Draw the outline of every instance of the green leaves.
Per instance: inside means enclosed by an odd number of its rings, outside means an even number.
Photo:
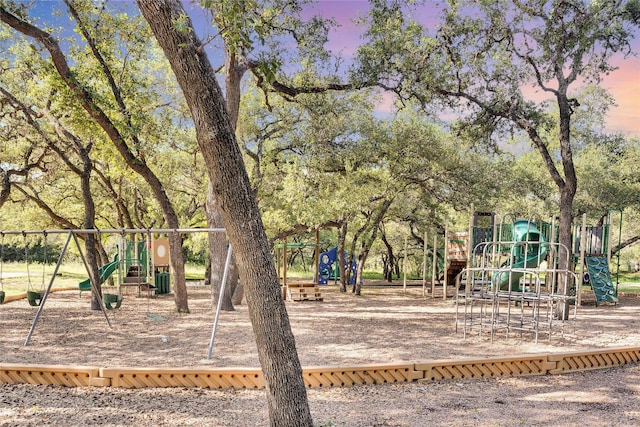
[[[182,13],[179,17],[172,22],[172,27],[177,31],[181,33],[186,33],[186,32],[190,31],[191,27],[189,24],[189,17],[185,14],[187,13]]]
[[[257,62],[257,69],[264,78],[267,83],[272,84],[276,79],[276,74],[281,67],[281,63],[278,58],[275,57],[271,58],[265,58]]]

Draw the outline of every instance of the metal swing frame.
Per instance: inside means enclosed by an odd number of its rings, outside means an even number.
[[[116,234],[139,233],[177,233],[220,232],[226,233],[226,229],[222,228],[190,228],[188,229],[106,229],[102,230],[96,229],[52,230],[22,231],[0,231],[3,237],[10,234],[18,235],[37,234],[47,233],[50,234],[66,234],[67,238],[58,258],[56,265],[52,273],[48,285],[45,290],[23,346],[28,346],[36,327],[54,283],[55,278],[62,263],[65,254],[72,239],[74,240],[84,265],[91,279],[90,270],[77,237],[80,234],[96,234],[107,233]],[[112,328],[107,312],[104,299],[100,296],[99,284],[92,279],[90,281],[93,294],[97,297],[102,311],[109,328]],[[224,293],[224,289],[226,284],[232,252],[231,244],[229,244],[220,293],[221,297]],[[210,341],[208,357],[211,358],[216,331],[220,313],[220,301],[217,308]]]

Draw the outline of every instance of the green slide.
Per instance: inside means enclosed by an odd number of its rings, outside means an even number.
[[[104,283],[104,282],[112,273],[118,269],[119,261],[117,252],[113,261],[107,264],[100,267],[99,272],[100,284]],[[82,293],[82,291],[87,291],[91,290],[91,286],[90,279],[88,278],[79,283],[79,289]]]
[[[618,301],[617,293],[613,285],[606,256],[591,256],[589,257],[585,257],[585,263],[586,263],[589,275],[589,281],[596,298],[596,305],[601,302],[612,302],[617,303]]]
[[[542,260],[544,260],[549,249],[547,245],[537,243],[545,241],[544,237],[534,224],[526,220],[516,220],[513,225],[513,231],[514,241],[519,242],[523,242],[523,244],[514,245],[511,251],[511,259],[501,267],[513,269],[536,268]],[[517,271],[498,271],[493,274],[492,281],[494,285],[498,286],[500,290],[519,290],[519,282],[525,272]],[[524,242],[528,242],[525,246]]]

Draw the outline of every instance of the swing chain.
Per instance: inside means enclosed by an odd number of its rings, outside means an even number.
[[[30,291],[32,290],[32,286],[30,273],[29,262],[29,251],[26,231],[22,231],[23,238],[25,250],[25,260],[27,275],[28,285],[27,290]]]

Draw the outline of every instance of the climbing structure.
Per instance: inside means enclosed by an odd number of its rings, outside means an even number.
[[[575,320],[577,308],[581,303],[583,284],[589,284],[594,294],[596,305],[603,302],[618,303],[617,290],[613,282],[609,267],[611,263],[611,214],[607,221],[597,226],[587,226],[585,215],[581,225],[574,226],[572,249],[558,243],[557,226],[553,221],[516,220],[512,215],[505,215],[497,226],[492,219],[490,228],[477,227],[476,215],[469,233],[474,244],[467,265],[456,278],[458,288],[457,299],[456,328],[466,334],[471,332],[488,333],[493,340],[496,333],[503,333],[508,337],[512,332],[532,334],[537,342],[540,333],[550,339],[553,332],[563,333],[567,320]]]
[[[493,341],[496,334],[501,333],[506,337],[513,333],[532,335],[536,342],[541,334],[550,339],[553,332],[563,333],[566,321],[575,319],[576,314],[575,296],[571,296],[570,288],[578,281],[571,267],[568,249],[542,233],[539,226],[531,220],[518,220],[500,228],[497,240],[478,243],[474,249],[468,268],[463,271],[458,279],[458,283],[465,286],[457,294],[456,328],[465,334],[475,332],[481,334],[488,333]],[[502,233],[503,228],[509,232]]]
[[[619,260],[619,251],[616,256],[618,262],[614,264],[611,250],[612,220],[611,210],[607,221],[598,225],[587,225],[584,216],[581,226],[574,228],[574,252],[577,263],[576,271],[579,271],[582,281],[591,287],[595,300],[596,305],[603,303],[617,303],[617,279],[615,285],[609,265],[615,266],[615,274],[617,278]],[[618,231],[618,246],[621,239],[621,231]]]
[[[593,291],[596,299],[596,305],[602,302],[618,302],[617,292],[613,283],[607,259],[605,256],[585,256],[585,263],[588,272],[585,276]]]
[[[320,254],[318,265],[318,269],[319,273],[318,278],[318,284],[323,285],[327,285],[330,279],[337,280],[339,277],[338,252],[338,248],[334,247],[328,251]],[[356,263],[352,262],[350,267],[348,261],[348,255],[345,251],[345,269],[351,269],[350,284],[353,285],[355,280],[356,267]]]

